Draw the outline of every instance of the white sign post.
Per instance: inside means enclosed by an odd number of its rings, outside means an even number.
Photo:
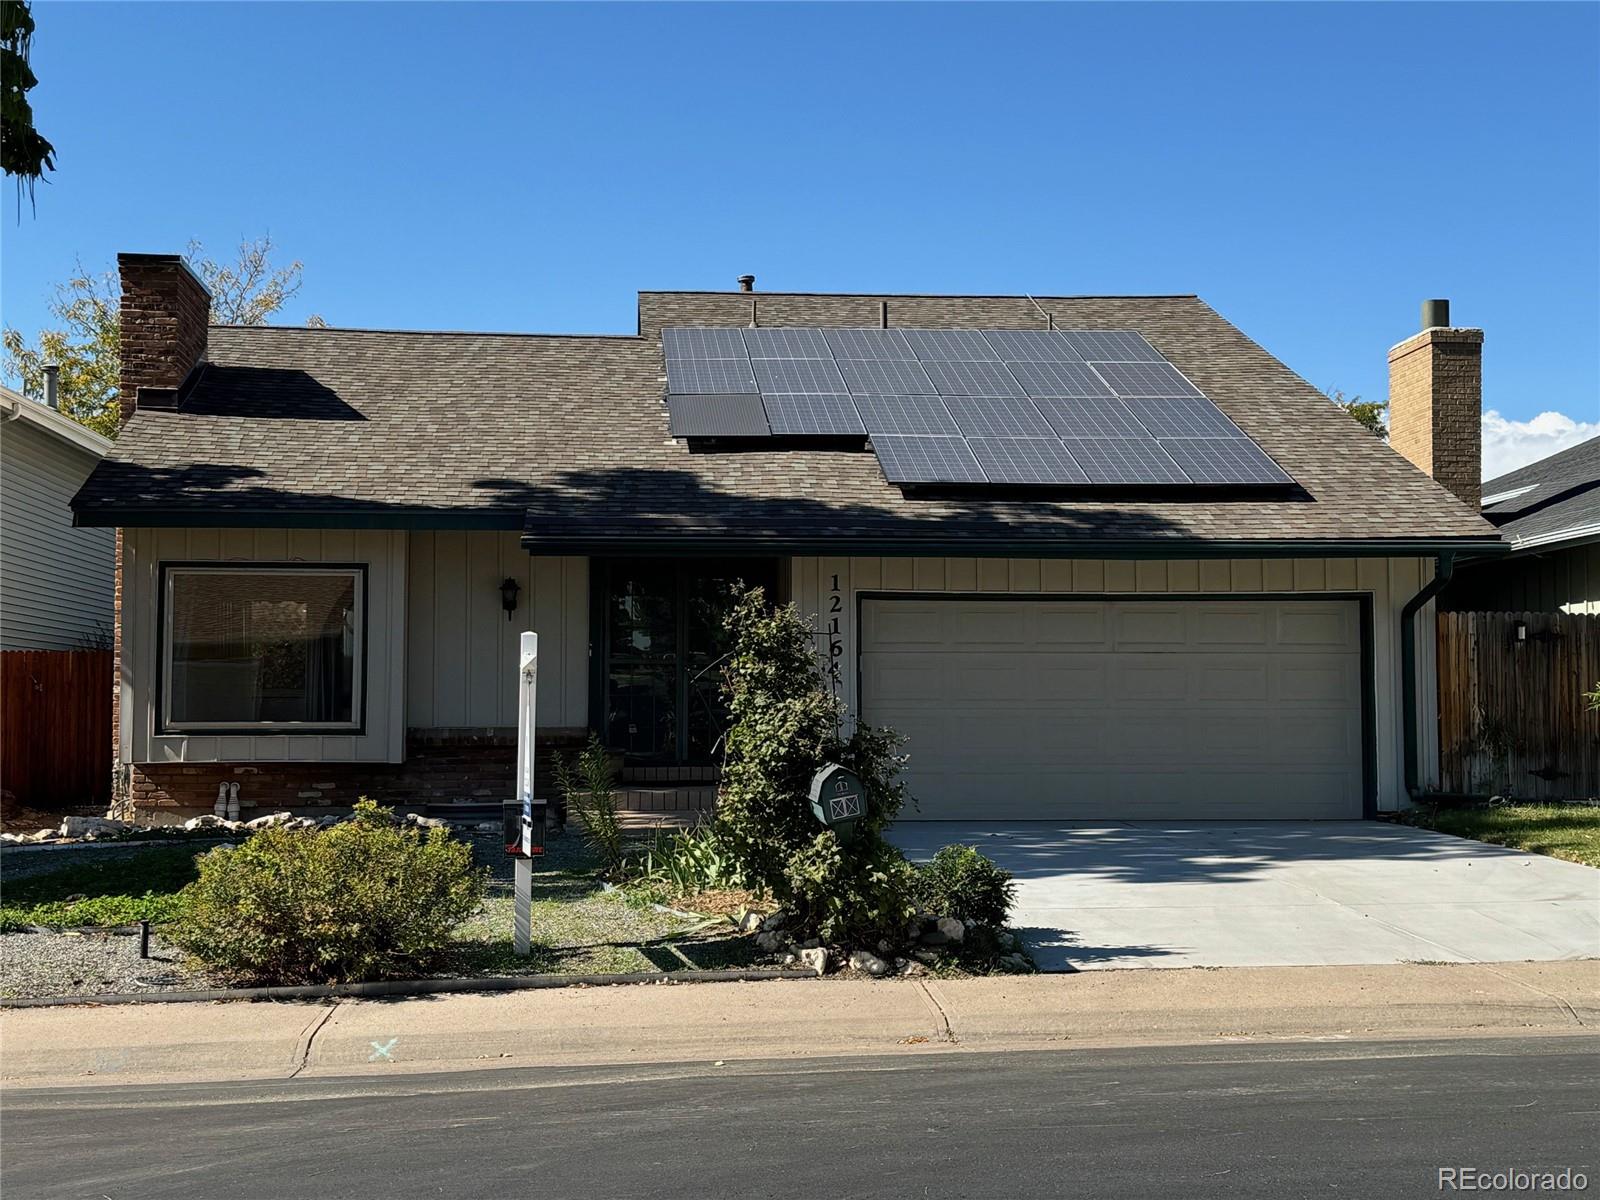
[[[531,954],[532,842],[534,812],[537,651],[537,635],[530,631],[521,633],[518,675],[518,710],[515,796],[521,808],[521,854],[514,858],[514,951],[519,957]]]

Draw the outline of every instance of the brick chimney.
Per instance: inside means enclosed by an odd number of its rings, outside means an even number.
[[[1390,446],[1466,503],[1475,512],[1480,508],[1481,486],[1482,330],[1451,326],[1448,301],[1430,300],[1423,303],[1423,330],[1393,347],[1388,353]]]
[[[211,294],[180,254],[118,254],[121,289],[120,326],[121,360],[119,391],[120,418],[125,423],[142,401],[146,407],[171,407],[178,389],[194,367],[206,357]]]

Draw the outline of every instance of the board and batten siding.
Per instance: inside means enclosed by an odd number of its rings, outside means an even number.
[[[520,633],[530,629],[539,635],[537,726],[542,729],[586,729],[589,682],[588,631],[589,614],[588,559],[579,557],[529,557],[515,532],[438,531],[409,534],[406,724],[412,729],[511,729],[517,722],[516,666]],[[521,584],[517,609],[509,619],[502,606],[500,585],[508,576]]]
[[[406,580],[407,534],[403,531],[316,529],[168,529],[126,529],[124,538],[123,651],[120,746],[124,762],[401,762],[405,753]],[[366,564],[365,732],[361,733],[245,735],[160,734],[156,707],[160,669],[159,595],[160,565],[166,561],[222,566],[346,564]]]
[[[1600,614],[1600,542],[1458,567],[1453,581],[1441,595],[1442,607],[1447,611],[1508,612],[1560,612],[1577,615]]]
[[[109,528],[73,528],[70,501],[100,458],[23,419],[0,422],[0,510],[4,517],[0,541],[0,649],[72,650],[110,646],[113,617],[115,531]]]
[[[957,558],[804,557],[791,560],[790,595],[804,616],[815,619],[819,648],[827,654],[831,621],[837,618],[841,695],[853,714],[857,709],[858,593],[1056,595],[1176,596],[1204,594],[1367,594],[1372,597],[1373,624],[1375,761],[1379,810],[1392,811],[1402,806],[1405,798],[1400,653],[1400,612],[1433,573],[1432,559],[1396,558],[1138,560]],[[1418,656],[1419,760],[1424,786],[1436,786],[1438,757],[1432,604],[1418,614]]]

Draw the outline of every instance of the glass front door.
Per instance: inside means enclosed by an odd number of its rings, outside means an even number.
[[[731,647],[723,623],[740,586],[763,585],[770,596],[776,580],[776,563],[762,559],[726,560],[614,560],[594,564],[602,629],[601,704],[597,723],[608,747],[638,764],[701,765],[718,761],[727,714],[721,696],[721,661]]]

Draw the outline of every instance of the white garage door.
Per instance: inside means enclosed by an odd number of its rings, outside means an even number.
[[[920,807],[906,817],[956,819],[1344,819],[1362,816],[1361,616],[1356,601],[1058,601],[877,599],[864,601],[861,661],[862,717],[907,735],[907,781]]]

